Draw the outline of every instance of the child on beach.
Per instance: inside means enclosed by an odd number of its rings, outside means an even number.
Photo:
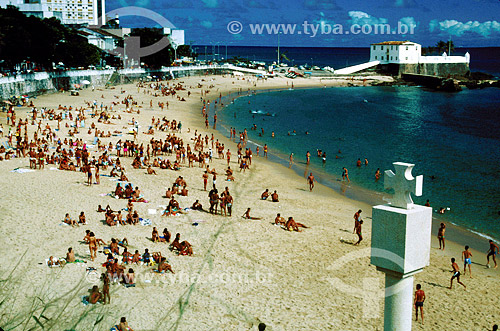
[[[487,252],[487,268],[489,268],[489,260],[490,256],[491,256],[495,265],[494,264],[494,268],[497,268],[496,256],[499,251],[499,247],[491,240],[489,240],[489,244],[490,246],[488,251]]]
[[[451,278],[450,285],[449,289],[452,289],[453,283],[453,281],[456,277],[458,283],[463,286],[464,286],[464,289],[466,289],[466,287],[460,280],[460,273],[458,264],[455,262],[455,258],[451,258],[452,266],[452,272],[453,274]]]
[[[471,269],[471,260],[472,254],[469,250],[469,246],[465,246],[465,250],[462,253],[462,259],[464,262],[464,276],[466,273],[466,269],[467,265],[468,265],[470,276],[470,278],[472,278]]]
[[[417,284],[416,286],[416,290],[415,294],[414,303],[416,314],[416,321],[418,321],[418,315],[419,307],[420,309],[422,324],[424,324],[423,304],[426,298],[425,293],[421,288],[421,284]]]

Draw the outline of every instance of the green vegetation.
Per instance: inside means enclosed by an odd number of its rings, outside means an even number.
[[[52,63],[62,62],[68,67],[76,67],[94,65],[99,64],[101,57],[101,52],[99,48],[89,44],[85,38],[78,35],[75,30],[64,26],[56,18],[42,19],[32,16],[26,16],[15,7],[8,5],[6,9],[0,9],[0,60],[3,60],[5,68],[12,69],[17,64],[27,61],[33,62],[41,69],[52,69]]]
[[[422,50],[422,55],[441,54],[445,52],[449,55],[453,52],[455,51],[455,47],[453,41],[444,41],[440,40],[442,41],[437,42],[435,46],[423,47]]]
[[[141,61],[148,67],[157,69],[163,66],[170,66],[174,62],[175,52],[171,44],[169,42],[168,46],[153,54],[141,58]],[[154,44],[165,37],[161,28],[134,28],[130,35],[140,37],[140,46],[143,48]],[[193,55],[192,51],[189,45],[179,45],[176,52],[177,58],[186,57],[192,57]]]

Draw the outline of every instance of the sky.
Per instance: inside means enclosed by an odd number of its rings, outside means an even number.
[[[379,0],[375,1],[359,0],[224,0],[106,0],[106,11],[132,6],[145,8],[160,15],[177,28],[185,30],[185,44],[202,45],[216,44],[234,46],[276,46],[278,42],[283,46],[324,47],[365,47],[371,43],[392,40],[410,40],[426,46],[434,45],[440,40],[453,40],[455,46],[472,47],[500,46],[500,0]],[[158,26],[165,25],[164,21],[160,24],[145,17],[121,16],[120,21],[123,26],[130,27]]]

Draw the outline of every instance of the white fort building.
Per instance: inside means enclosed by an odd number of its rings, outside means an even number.
[[[386,42],[375,43],[370,45],[370,63],[376,63],[378,68],[391,74],[399,76],[403,74],[415,74],[445,77],[467,76],[470,72],[469,66],[470,60],[470,55],[468,52],[461,56],[450,56],[445,51],[442,55],[434,56],[422,56],[422,46],[417,43],[409,41],[384,41]]]
[[[422,56],[421,53],[422,48],[420,44],[408,41],[386,41],[378,43],[371,44],[370,53],[370,61],[380,61],[380,64],[394,63],[399,64],[438,63],[470,63],[470,56],[468,52],[463,56],[450,56],[444,53],[440,56]]]

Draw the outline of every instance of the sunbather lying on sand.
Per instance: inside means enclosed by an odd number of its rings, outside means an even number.
[[[305,228],[309,228],[301,223],[295,222],[296,221],[292,218],[294,217],[289,217],[288,221],[286,222],[285,227],[288,231],[294,231],[301,232],[301,230],[299,230],[299,227]],[[292,230],[289,229],[292,228]]]

